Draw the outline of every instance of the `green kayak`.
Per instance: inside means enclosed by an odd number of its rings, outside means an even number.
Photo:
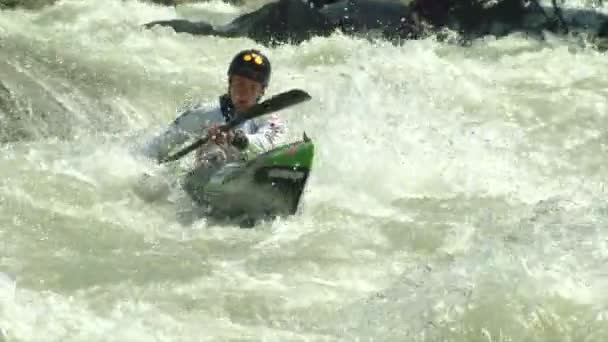
[[[314,154],[314,143],[304,134],[303,140],[281,146],[262,154],[251,160],[246,162],[229,163],[216,170],[201,167],[193,170],[186,175],[182,182],[183,188],[196,203],[207,210],[207,216],[224,219],[239,218],[245,217],[251,220],[281,216],[286,216],[295,214],[312,167]]]

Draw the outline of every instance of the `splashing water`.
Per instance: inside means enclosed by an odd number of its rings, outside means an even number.
[[[428,40],[406,42],[402,47],[336,35],[294,46],[267,49],[245,39],[221,39],[176,34],[165,28],[142,30],[140,25],[148,21],[176,17],[176,10],[133,1],[71,1],[36,12],[0,12],[0,141],[0,271],[19,281],[0,280],[11,299],[3,304],[0,326],[7,341],[73,340],[134,341],[252,340],[301,341],[407,340],[412,341],[600,341],[608,339],[607,209],[605,199],[607,91],[606,56],[568,39],[555,38],[540,42],[514,35],[500,40],[484,39],[465,49]],[[290,137],[297,140],[304,130],[316,143],[315,164],[299,215],[242,230],[232,226],[208,227],[204,219],[190,226],[179,225],[172,202],[145,203],[132,192],[132,185],[147,166],[129,153],[137,141],[174,119],[178,108],[191,101],[214,99],[225,90],[225,69],[234,52],[251,45],[266,51],[274,65],[270,95],[295,87],[307,90],[314,100],[280,113],[289,121]],[[239,9],[214,2],[195,6],[205,15],[239,13]]]

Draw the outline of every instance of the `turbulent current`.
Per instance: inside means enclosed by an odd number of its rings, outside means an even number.
[[[104,0],[70,0],[36,12],[0,11],[0,341],[608,341],[608,209],[605,184],[607,167],[608,57],[576,39],[550,36],[543,42],[514,35],[499,40],[488,38],[464,47],[428,39],[395,45],[336,34],[294,46],[266,48],[246,39],[223,39],[176,34],[168,28],[140,29],[144,22],[185,16],[223,23],[245,10],[216,2],[174,9],[132,1]],[[296,87],[310,92],[312,100],[279,113],[289,122],[289,140],[297,140],[305,132],[316,143],[315,165],[297,216],[261,223],[252,229],[210,224],[204,219],[185,226],[178,219],[181,192],[175,188],[166,201],[145,202],[132,191],[138,177],[152,166],[132,154],[138,143],[174,119],[181,107],[197,101],[215,100],[226,88],[225,72],[232,55],[248,46],[263,49],[274,64],[269,96]]]

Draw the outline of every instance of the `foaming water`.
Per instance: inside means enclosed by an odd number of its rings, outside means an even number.
[[[397,46],[337,35],[294,46],[265,49],[245,39],[224,40],[176,34],[167,29],[141,30],[141,23],[176,16],[175,10],[131,1],[66,1],[38,13],[0,12],[1,53],[4,88],[9,90],[3,118],[8,125],[0,155],[0,256],[1,332],[8,341],[70,340],[137,341],[164,340],[312,340],[319,341],[398,340],[419,341],[602,340],[608,337],[605,263],[608,253],[604,181],[606,94],[606,57],[571,40],[530,41],[518,36],[478,41],[469,49],[437,43],[431,39]],[[225,88],[225,69],[234,52],[251,45],[265,50],[274,64],[270,95],[295,87],[307,90],[314,100],[280,113],[288,120],[291,140],[306,132],[316,143],[315,166],[298,216],[263,223],[250,230],[208,224],[204,219],[186,227],[177,220],[183,194],[175,189],[167,201],[145,202],[132,191],[139,175],[152,167],[131,154],[139,140],[174,119],[176,109],[190,101],[215,99]],[[202,13],[238,13],[238,9],[212,2],[194,7]],[[25,134],[10,135],[19,127]]]

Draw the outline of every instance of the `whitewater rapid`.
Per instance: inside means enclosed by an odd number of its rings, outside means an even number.
[[[142,23],[186,15],[220,23],[244,10],[217,2],[173,9],[132,1],[70,0],[37,12],[0,12],[0,341],[357,341],[603,341],[608,339],[608,207],[605,203],[607,89],[607,55],[581,45],[578,39],[551,37],[542,42],[515,35],[499,40],[488,38],[465,48],[429,40],[407,42],[400,46],[335,35],[292,46],[269,49],[245,39],[221,39],[176,34],[167,28],[141,29]],[[316,144],[315,164],[298,216],[263,223],[248,231],[234,226],[209,226],[205,220],[183,226],[176,218],[176,202],[145,203],[131,190],[139,175],[152,167],[131,154],[140,141],[174,119],[179,109],[189,103],[214,99],[225,90],[226,65],[235,53],[250,46],[264,50],[274,65],[269,95],[293,88],[306,89],[314,99],[281,113],[289,123],[291,141],[306,133]]]

